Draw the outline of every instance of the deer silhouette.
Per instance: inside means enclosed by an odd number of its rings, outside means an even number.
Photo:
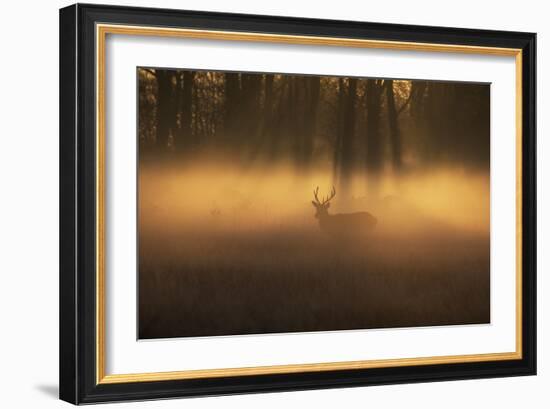
[[[321,231],[334,236],[349,236],[365,234],[373,229],[377,223],[377,219],[371,214],[367,212],[341,213],[332,215],[328,213],[330,202],[336,195],[336,191],[333,186],[330,196],[324,197],[322,201],[318,199],[319,186],[313,191],[314,199],[312,203],[316,210],[315,216],[318,220]]]

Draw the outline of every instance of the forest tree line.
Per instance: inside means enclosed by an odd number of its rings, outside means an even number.
[[[140,160],[167,154],[181,161],[200,152],[228,152],[242,160],[290,160],[297,168],[306,168],[320,163],[331,164],[336,181],[347,181],[352,172],[362,169],[369,175],[376,175],[389,168],[398,173],[413,167],[457,163],[467,166],[489,166],[490,106],[490,85],[453,82],[297,75],[224,72],[138,68]]]

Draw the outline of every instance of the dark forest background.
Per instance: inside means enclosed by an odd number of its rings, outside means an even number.
[[[149,157],[168,153],[181,160],[205,152],[223,152],[247,162],[277,160],[291,161],[298,168],[307,169],[320,163],[332,165],[334,183],[344,188],[352,172],[363,171],[372,181],[387,168],[399,173],[415,167],[457,163],[463,166],[489,167],[490,88],[488,84],[408,80],[332,77],[139,68],[139,124],[140,158],[145,160]]]

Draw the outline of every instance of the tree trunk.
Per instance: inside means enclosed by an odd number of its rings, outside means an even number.
[[[194,144],[191,125],[192,125],[193,103],[192,97],[193,93],[195,71],[184,71],[178,78],[176,85],[178,92],[178,107],[180,123],[176,133],[174,142],[175,150],[179,153],[183,153],[189,147]]]
[[[379,80],[368,79],[366,85],[366,106],[367,111],[366,120],[367,121],[366,128],[366,139],[367,145],[366,166],[368,171],[371,175],[379,173],[382,167],[382,148],[380,130],[380,113],[381,109],[380,98],[380,85]]]
[[[241,81],[240,115],[243,120],[239,123],[238,128],[241,134],[239,140],[247,146],[255,150],[259,144],[260,118],[261,112],[260,108],[261,94],[262,76],[258,74],[241,74]]]
[[[357,78],[349,78],[348,83],[347,92],[344,104],[342,136],[341,147],[340,182],[341,190],[344,196],[346,195],[350,184],[353,168],[353,144],[355,137],[355,109],[357,82]]]
[[[175,120],[175,111],[173,102],[173,89],[172,82],[173,74],[171,71],[163,70],[156,70],[156,75],[158,91],[157,96],[156,127],[156,138],[157,146],[160,150],[164,150],[168,148],[169,137],[174,128]]]
[[[304,130],[302,152],[302,165],[306,167],[310,164],[312,159],[314,146],[314,140],[317,128],[317,116],[320,94],[320,77],[318,76],[305,77],[305,85],[307,100],[305,105]]]
[[[388,119],[390,138],[390,142],[392,153],[392,163],[394,171],[400,171],[402,167],[402,151],[401,138],[398,120],[398,116],[395,105],[395,99],[393,85],[393,80],[386,80],[385,89],[386,87],[386,96]]]
[[[344,108],[345,96],[346,92],[345,85],[343,78],[339,78],[338,83],[338,94],[336,118],[336,127],[335,131],[336,134],[334,146],[333,161],[333,177],[335,184],[339,184],[340,178],[340,173],[342,153],[343,126],[344,118]]]
[[[301,139],[302,135],[298,132],[299,120],[297,112],[299,104],[297,100],[298,94],[298,83],[297,85],[298,78],[295,76],[288,76],[288,90],[285,106],[286,128],[283,134],[283,137],[287,138],[289,148],[293,158],[296,162],[299,160],[301,148]]]
[[[269,136],[272,131],[271,127],[272,125],[273,99],[273,86],[274,74],[266,74],[264,81],[264,100],[262,120],[262,138],[269,138]]]
[[[241,90],[240,83],[240,74],[236,73],[225,73],[225,91],[224,89],[225,96],[224,106],[225,110],[224,115],[224,130],[226,140],[234,141],[236,137],[237,125],[240,119],[238,116],[239,111]]]
[[[184,109],[182,113],[181,122],[182,131],[184,139],[184,144],[196,144],[197,141],[193,141],[192,128],[192,124],[193,108],[192,99],[194,86],[194,82],[195,72],[191,71],[185,71],[183,78],[183,93],[182,91],[183,107]]]

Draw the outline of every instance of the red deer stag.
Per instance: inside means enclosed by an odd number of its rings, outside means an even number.
[[[337,214],[330,215],[328,212],[330,205],[330,201],[336,196],[336,189],[333,187],[330,195],[321,201],[318,197],[319,186],[313,191],[315,200],[312,203],[316,210],[315,218],[317,218],[319,223],[320,229],[327,234],[337,236],[349,236],[365,234],[373,229],[377,223],[377,219],[371,214],[367,212],[361,212]]]

